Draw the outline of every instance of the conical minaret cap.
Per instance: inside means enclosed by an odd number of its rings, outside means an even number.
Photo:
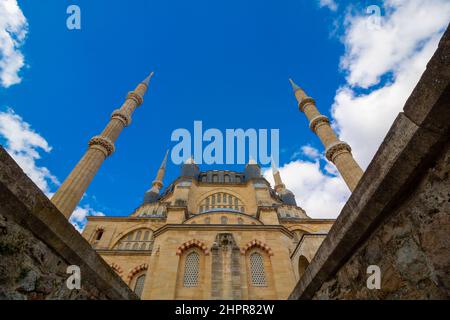
[[[292,88],[294,92],[301,89],[291,78],[289,78],[289,82],[291,83]]]
[[[160,167],[161,169],[165,169],[167,164],[168,154],[169,154],[169,150],[167,150],[164,157],[163,162],[162,162]]]
[[[159,192],[163,186],[163,178],[164,178],[167,161],[169,150],[167,150],[164,158],[157,173],[157,175],[155,179],[152,183],[152,188],[149,190],[159,193]]]
[[[153,71],[141,82],[147,85],[148,87],[151,78],[153,77],[154,73]]]
[[[278,168],[276,163],[275,162],[273,158],[271,158],[271,165],[273,174],[274,174],[278,172]]]

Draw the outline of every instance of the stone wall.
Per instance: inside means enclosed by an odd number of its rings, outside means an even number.
[[[447,30],[420,80],[405,104],[403,111],[397,117],[369,166],[313,259],[291,294],[289,299],[450,299],[450,153],[449,148],[450,126],[450,31]],[[381,272],[381,289],[367,289],[368,265],[377,265]]]
[[[127,286],[92,248],[33,182],[28,178],[4,149],[0,146],[0,299],[137,299],[136,295]],[[81,275],[81,288],[72,290],[67,289],[66,281],[71,274],[66,273],[68,265],[76,265],[80,267]]]
[[[340,269],[332,279],[324,283],[314,296],[315,299],[450,299],[450,179],[449,175],[450,155],[450,150],[447,144],[444,153],[436,164],[428,170],[426,175],[417,184],[415,189],[385,223],[380,226]],[[381,273],[381,290],[369,290],[366,285],[367,274],[366,270],[369,265],[376,265],[380,267]]]

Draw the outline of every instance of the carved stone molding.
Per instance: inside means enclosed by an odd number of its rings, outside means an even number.
[[[176,255],[181,256],[183,252],[190,248],[195,246],[196,247],[203,251],[203,252],[205,255],[209,255],[209,251],[206,245],[203,241],[195,239],[193,239],[184,243],[179,247],[177,248]]]
[[[148,264],[144,263],[130,270],[127,276],[127,279],[130,283],[131,281],[135,275],[142,271],[147,270],[148,270]]]
[[[300,111],[303,112],[304,112],[305,107],[309,104],[315,104],[315,100],[314,99],[310,97],[306,97],[306,98],[299,102],[298,106]]]
[[[328,124],[330,123],[329,118],[323,115],[317,115],[319,116],[314,117],[310,122],[309,126],[312,131],[315,132],[317,127],[320,125],[324,124]]]
[[[351,147],[345,142],[341,141],[337,141],[329,146],[326,150],[326,158],[330,161],[334,162],[334,159],[340,154],[347,152],[351,152]]]
[[[112,113],[111,118],[114,119],[120,120],[123,124],[125,126],[127,126],[131,124],[131,117],[119,109],[117,109]]]
[[[108,138],[101,136],[94,136],[89,142],[89,147],[98,149],[104,153],[106,157],[110,155],[114,152],[115,148],[113,142],[108,139]]]
[[[129,99],[133,100],[137,105],[138,106],[140,106],[143,102],[143,98],[139,95],[133,91],[131,92],[129,92],[126,98]]]
[[[259,240],[256,240],[256,239],[247,243],[247,244],[245,247],[241,248],[241,254],[244,255],[245,255],[247,251],[254,247],[260,248],[261,249],[266,252],[269,256],[273,256],[274,255],[272,249],[265,243]]]
[[[122,277],[123,273],[123,269],[117,264],[113,262],[112,261],[111,265],[110,265],[113,270],[121,277]]]

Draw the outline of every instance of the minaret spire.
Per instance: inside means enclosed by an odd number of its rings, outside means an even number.
[[[101,133],[90,140],[88,144],[88,149],[80,160],[54,195],[51,200],[56,207],[63,213],[66,218],[69,218],[105,159],[113,153],[115,149],[114,143],[123,129],[131,123],[131,117],[136,108],[143,103],[143,97],[147,90],[150,79],[153,74],[152,72],[144,81],[138,84],[134,91],[129,92],[125,101],[120,108],[114,111],[109,122]]]
[[[169,150],[167,150],[165,154],[164,158],[159,168],[155,179],[152,183],[152,187],[145,193],[144,198],[144,203],[151,203],[155,202],[159,199],[160,195],[160,192],[163,186],[163,179],[165,174]]]
[[[285,185],[282,181],[280,173],[277,165],[273,158],[272,157],[271,163],[272,169],[272,173],[274,178],[275,186],[274,188],[277,193],[285,204],[290,205],[294,205],[294,206],[298,205],[296,203],[295,196],[290,190],[286,189]]]
[[[275,191],[278,193],[286,188],[283,182],[282,181],[281,176],[276,163],[275,162],[272,157],[271,165],[272,167],[272,173],[274,178],[275,186]]]
[[[326,150],[326,156],[328,160],[334,163],[350,190],[353,191],[358,183],[363,174],[363,171],[353,157],[350,146],[346,142],[340,141],[332,128],[331,128],[329,119],[318,111],[314,99],[310,97],[298,86],[290,79],[289,80],[294,90],[294,93],[298,103],[299,110],[304,113],[309,121],[309,126],[312,131],[318,135]]]
[[[154,73],[153,71],[141,82],[147,85],[148,87],[151,78],[153,77]]]
[[[167,161],[169,150],[167,150],[164,158],[157,173],[157,175],[155,179],[152,183],[152,191],[159,193],[163,186],[163,180],[165,173]]]

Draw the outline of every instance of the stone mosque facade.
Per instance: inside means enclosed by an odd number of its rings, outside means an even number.
[[[277,168],[273,166],[274,188],[261,174],[261,169],[257,163],[250,161],[241,172],[220,170],[201,171],[192,158],[181,165],[179,176],[164,189],[163,180],[167,164],[167,153],[150,188],[144,195],[141,205],[128,215],[119,217],[103,216],[90,217],[82,235],[106,262],[141,299],[287,299],[310,262],[333,224],[334,219],[313,219],[297,204],[293,193],[284,184]],[[123,129],[131,123],[131,117],[137,107],[143,103],[143,97],[149,86],[152,73],[129,94],[122,106],[113,112],[110,121],[102,132],[90,140],[87,151],[52,198],[53,203],[68,219],[76,207],[104,160],[115,151],[114,143]],[[319,113],[314,100],[291,80],[299,110],[307,116],[311,130],[318,135],[325,148],[326,157],[336,166],[351,191],[355,188],[363,172],[352,156],[350,146],[337,138],[327,118]]]

